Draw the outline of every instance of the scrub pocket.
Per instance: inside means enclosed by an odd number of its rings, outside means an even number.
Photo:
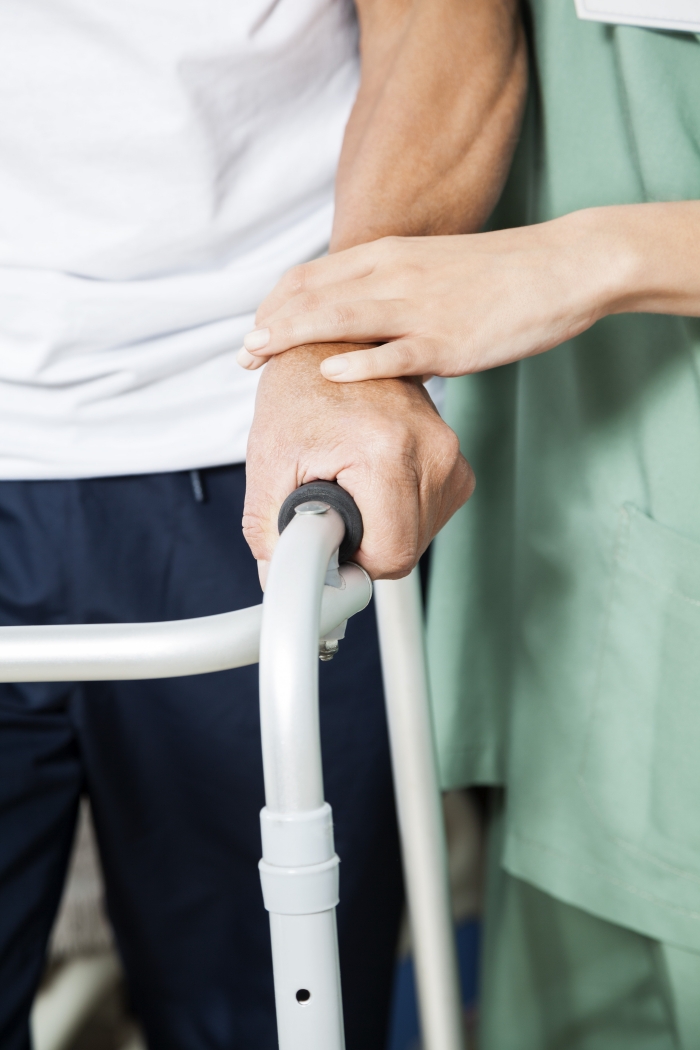
[[[700,545],[655,522],[630,504],[621,508],[608,615],[600,656],[592,715],[578,779],[589,804],[618,846],[637,858],[642,868],[656,868],[657,874],[690,879],[700,897]]]

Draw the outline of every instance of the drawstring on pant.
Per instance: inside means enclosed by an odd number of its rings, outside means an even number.
[[[201,503],[206,502],[206,495],[200,470],[196,469],[192,469],[189,473],[194,498],[196,502]]]

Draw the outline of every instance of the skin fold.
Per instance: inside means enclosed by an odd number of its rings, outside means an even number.
[[[338,170],[332,252],[389,235],[420,236],[459,233],[480,228],[502,189],[519,129],[526,87],[526,53],[517,0],[361,0],[357,5],[361,35],[362,81],[346,132]],[[286,495],[298,485],[313,479],[338,479],[358,501],[366,531],[356,559],[375,579],[405,576],[441,526],[470,495],[475,482],[454,435],[442,421],[420,383],[411,378],[377,379],[357,386],[328,383],[319,369],[330,348],[302,338],[290,352],[273,358],[261,377],[248,449],[244,532],[263,574],[277,538],[276,514]],[[244,367],[256,367],[265,361],[243,349],[238,359]]]
[[[468,374],[541,353],[582,332],[603,316],[627,311],[700,316],[700,201],[612,206],[588,209],[539,225],[475,235],[419,238],[387,238],[299,267],[285,276],[260,309],[260,325],[267,334],[258,356],[280,353],[300,340],[351,340],[365,345],[351,352],[327,354],[321,364],[322,375],[338,385],[383,377]]]

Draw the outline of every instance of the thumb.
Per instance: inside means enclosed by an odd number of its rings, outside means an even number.
[[[321,364],[321,372],[326,379],[340,383],[407,376],[422,376],[427,373],[439,374],[438,360],[439,350],[431,340],[402,338],[391,342],[326,358]]]

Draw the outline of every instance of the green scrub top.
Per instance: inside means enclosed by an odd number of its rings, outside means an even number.
[[[429,618],[429,647],[435,722],[444,785],[507,784],[508,804],[503,863],[510,873],[571,904],[660,940],[700,951],[700,320],[628,314],[605,319],[576,339],[533,359],[448,383],[447,416],[477,474],[477,492],[437,538],[434,557]],[[496,216],[500,227],[538,222],[594,205],[700,198],[700,38],[692,35],[578,21],[572,0],[532,0],[529,6],[533,53],[528,111],[514,167]]]

